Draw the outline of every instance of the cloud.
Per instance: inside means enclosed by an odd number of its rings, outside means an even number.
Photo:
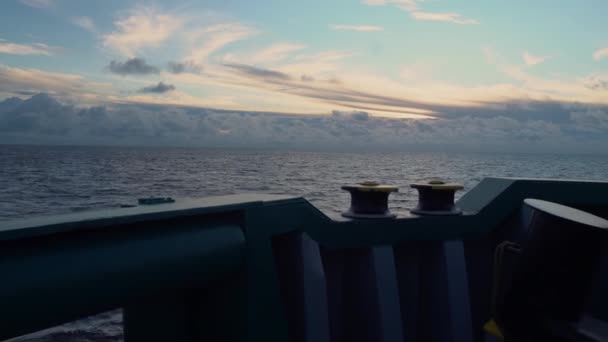
[[[595,91],[608,90],[608,79],[599,79],[593,76],[588,79],[588,81],[586,85],[587,88]]]
[[[17,95],[27,96],[31,96],[39,94],[41,92],[33,91],[21,90],[17,90],[13,92],[13,93]]]
[[[191,73],[196,74],[201,73],[204,67],[192,61],[178,62],[170,61],[167,66],[168,70],[173,74]]]
[[[161,81],[157,85],[153,85],[145,87],[139,90],[139,92],[144,93],[151,93],[162,94],[171,91],[175,90],[176,88],[175,86],[170,84],[166,84]]]
[[[334,30],[346,30],[363,32],[382,31],[384,30],[384,28],[379,26],[359,25],[360,26],[354,25],[337,25],[333,24],[328,26]]]
[[[411,17],[416,20],[433,21],[439,21],[465,25],[476,24],[480,23],[477,20],[464,17],[464,16],[458,13],[448,12],[426,12],[421,10],[420,4],[428,0],[363,0],[362,3],[372,6],[376,6],[393,5],[404,11],[410,12]]]
[[[507,78],[499,84],[465,85],[435,79],[430,71],[434,70],[432,65],[426,72],[424,64],[412,66],[418,73],[402,70],[402,78],[380,76],[364,69],[346,68],[342,60],[349,57],[352,53],[337,51],[326,51],[322,53],[296,54],[273,68],[234,62],[225,62],[219,65],[211,64],[205,65],[205,75],[165,75],[166,81],[173,84],[187,84],[189,89],[213,87],[221,90],[222,94],[233,94],[220,101],[210,101],[205,97],[197,94],[198,101],[186,100],[183,104],[220,107],[214,104],[219,102],[223,108],[240,109],[254,108],[269,111],[318,113],[339,110],[367,111],[375,115],[389,117],[420,117],[453,118],[466,116],[485,117],[507,110],[502,115],[506,117],[547,119],[562,121],[568,119],[569,113],[562,105],[570,103],[584,103],[590,105],[608,105],[608,98],[588,78],[557,76],[541,77],[528,73],[528,69],[518,61],[512,64],[491,49],[485,49],[484,53],[489,63],[495,65],[497,70]],[[177,92],[171,94],[171,98],[163,97],[164,103],[178,103],[173,97]]]
[[[30,7],[39,8],[46,8],[54,6],[54,1],[52,0],[20,0],[21,3]]]
[[[72,23],[82,28],[87,31],[92,33],[96,33],[97,31],[95,24],[91,18],[86,16],[78,16],[80,17],[75,17],[71,19]]]
[[[541,99],[552,99],[556,101],[567,102],[579,102],[593,104],[604,104],[608,102],[608,98],[602,92],[598,92],[597,86],[593,89],[598,76],[606,80],[606,75],[596,74],[584,77],[565,77],[557,75],[550,78],[537,76],[530,74],[524,66],[517,64],[511,64],[502,56],[493,49],[489,48],[484,48],[483,52],[488,63],[496,66],[499,71],[512,80],[516,82],[512,87],[511,93],[513,96],[517,92],[516,97],[522,99],[528,98]],[[503,96],[509,96],[506,92]]]
[[[334,111],[325,115],[296,115],[208,109],[179,106],[131,104],[114,104],[88,107],[65,105],[44,93],[25,100],[12,98],[0,102],[0,142],[20,142],[140,145],[158,145],[259,147],[308,148],[359,150],[364,149],[381,150],[426,149],[460,151],[471,149],[489,151],[533,152],[537,151],[560,153],[580,152],[589,153],[605,153],[604,147],[608,141],[608,108],[572,110],[572,117],[560,124],[547,119],[512,118],[504,116],[508,111],[497,112],[490,116],[467,116],[433,120],[395,119],[376,117],[365,111]]]
[[[596,132],[603,132],[608,133],[608,110],[605,108],[601,109],[589,109],[580,111],[576,111],[571,113],[571,118],[576,124],[578,128],[585,131]]]
[[[327,82],[333,84],[338,85],[342,85],[343,83],[339,78],[335,77],[331,77],[331,78],[327,80]]]
[[[198,10],[188,7],[182,7],[169,11],[150,6],[138,5],[113,22],[113,30],[100,35],[102,46],[121,56],[132,58],[142,55],[149,55],[162,48],[168,48],[174,53],[178,54],[175,63],[191,63],[189,66],[206,67],[213,55],[233,43],[247,38],[257,33],[257,29],[251,26],[234,21],[227,21],[226,17],[217,13]],[[176,64],[176,70],[181,70],[180,66]],[[83,24],[89,26],[88,22]]]
[[[274,63],[282,61],[288,58],[289,54],[293,52],[301,50],[305,48],[305,46],[300,44],[286,43],[278,43],[270,46],[266,48],[260,50],[251,56],[246,59],[249,64],[255,64]]]
[[[520,115],[532,117],[538,114],[542,118],[547,114],[562,118],[569,115],[560,108],[562,103],[608,104],[608,99],[602,92],[590,90],[589,81],[573,78],[543,78],[528,74],[523,66],[504,63],[498,55],[487,48],[486,54],[489,62],[497,65],[498,70],[511,80],[502,83],[479,86],[470,86],[429,79],[427,73],[419,74],[405,73],[411,78],[404,80],[379,76],[360,70],[356,72],[343,68],[339,58],[346,58],[349,54],[333,52],[293,56],[289,61],[274,68],[264,68],[241,63],[223,63],[219,68],[213,65],[206,67],[204,76],[188,75],[167,78],[169,82],[204,87],[220,87],[224,93],[238,93],[239,97],[231,98],[228,108],[238,109],[249,108],[287,112],[327,112],[333,109],[346,110],[362,110],[389,117],[439,117],[484,116],[484,112],[494,113],[507,107],[513,112],[503,116]],[[536,106],[537,101],[556,104],[545,108]]]
[[[464,17],[460,14],[456,13],[443,13],[421,12],[412,12],[411,15],[414,19],[418,20],[435,21],[440,21],[466,25],[475,24],[479,23],[477,20]]]
[[[414,11],[419,9],[419,3],[426,1],[424,0],[363,0],[362,3],[373,6],[394,5],[403,10],[408,11]]]
[[[532,66],[540,64],[544,62],[550,58],[550,56],[540,56],[534,55],[530,53],[527,51],[525,51],[522,56],[524,63],[528,66]]]
[[[56,97],[64,99],[75,100],[83,104],[100,102],[104,98],[110,97],[113,93],[109,84],[89,81],[80,75],[72,74],[51,72],[35,69],[27,69],[4,66],[0,64],[0,96],[21,95],[25,93],[49,93]]]
[[[139,58],[135,57],[127,60],[124,62],[115,61],[111,61],[107,68],[110,72],[124,76],[127,75],[140,75],[159,74],[160,70],[156,67],[148,64],[146,62],[143,58]]]
[[[332,116],[336,117],[345,118],[343,117],[351,118],[355,120],[363,121],[367,120],[371,117],[369,113],[362,111],[353,111],[349,112],[343,111],[334,110],[331,114]]]
[[[337,62],[342,60],[347,59],[356,55],[356,53],[350,52],[330,50],[329,51],[325,51],[317,53],[299,55],[294,57],[294,60],[298,62],[303,62],[326,63],[330,63]]]
[[[249,26],[238,23],[225,23],[210,26],[188,32],[185,37],[188,41],[188,46],[192,47],[190,51],[185,59],[194,61],[198,63],[206,62],[211,55],[228,45],[240,40],[242,40],[256,33],[258,31]]]
[[[600,49],[594,52],[592,56],[594,60],[598,61],[604,58],[608,58],[608,48],[602,48],[604,49]]]
[[[144,48],[157,48],[173,35],[183,24],[183,19],[169,14],[164,13],[154,8],[139,6],[132,10],[128,16],[121,18],[114,22],[115,30],[107,34],[102,35],[102,42],[103,46],[111,49],[127,57],[133,57]]]
[[[43,55],[48,56],[52,55],[52,48],[45,44],[40,43],[28,44],[21,44],[9,42],[5,40],[0,39],[0,53],[8,54],[21,55]]]
[[[226,63],[228,64],[223,64],[224,66],[237,71],[244,74],[257,78],[267,79],[284,80],[290,80],[291,78],[290,76],[284,73],[277,71],[241,64],[232,64]]]

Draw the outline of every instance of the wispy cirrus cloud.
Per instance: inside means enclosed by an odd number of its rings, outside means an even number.
[[[537,65],[543,63],[552,57],[550,56],[544,56],[534,55],[530,53],[526,50],[522,55],[522,56],[524,63],[528,66],[532,66]]]
[[[533,97],[537,99],[549,98],[566,102],[570,101],[575,102],[608,104],[608,99],[602,91],[596,91],[601,89],[601,84],[597,86],[597,81],[601,79],[606,79],[605,75],[594,74],[586,77],[571,77],[567,78],[563,77],[555,76],[549,78],[541,77],[531,74],[527,70],[525,65],[510,63],[507,59],[492,48],[484,48],[482,50],[488,63],[496,66],[499,71],[511,79],[521,83],[517,86],[513,85],[513,93],[516,89],[520,98],[529,98]]]
[[[602,60],[600,59],[608,58],[608,48],[603,48],[595,51],[592,55],[593,59],[597,61]]]
[[[77,16],[79,17],[74,17],[70,20],[73,24],[78,26],[89,32],[93,33],[97,33],[97,29],[95,24],[93,20],[89,17],[85,16]]]
[[[303,61],[312,61],[331,62],[335,62],[346,59],[352,57],[357,53],[345,51],[329,50],[328,51],[324,51],[316,53],[310,54],[305,54],[297,56],[293,59]]]
[[[52,0],[20,0],[21,3],[27,6],[35,8],[46,8],[54,6],[54,1]]]
[[[394,5],[403,10],[410,11],[414,11],[419,9],[419,3],[426,1],[424,0],[363,0],[362,3],[373,6]]]
[[[384,29],[385,28],[379,26],[367,25],[344,25],[330,24],[329,27],[330,28],[334,30],[340,30],[355,31],[364,32],[383,31]]]
[[[280,62],[288,58],[291,53],[304,49],[306,46],[301,44],[287,43],[277,43],[262,49],[256,52],[248,58],[248,62],[252,64],[263,63],[273,63]]]
[[[157,9],[150,7],[139,6],[134,9],[125,17],[121,18],[114,22],[114,31],[106,34],[102,35],[102,45],[127,57],[133,57],[144,48],[153,47],[158,47],[173,35],[183,24],[183,19],[177,16],[164,13]]]
[[[251,36],[258,32],[253,27],[238,23],[223,23],[201,28],[187,32],[185,36],[187,43],[191,48],[189,53],[185,59],[194,61],[198,63],[206,62],[211,55],[228,45]]]
[[[38,93],[43,92],[53,94],[62,98],[66,97],[72,99],[77,99],[78,103],[99,103],[101,99],[106,99],[114,94],[110,84],[91,81],[80,75],[74,74],[55,72],[51,72],[37,69],[31,69],[12,67],[0,64],[0,94],[16,95],[20,95],[24,93]]]
[[[332,58],[344,58],[344,54],[326,53],[328,60],[320,62],[323,54],[294,56],[289,64],[266,68],[244,64],[223,64],[224,71],[210,69],[200,82],[207,82],[210,78],[223,83],[254,90],[260,94],[264,92],[281,96],[263,96],[266,100],[277,99],[299,98],[306,104],[318,104],[319,108],[331,106],[335,108],[357,110],[368,110],[377,115],[400,117],[441,116],[448,112],[452,115],[469,115],[475,111],[481,113],[498,108],[511,108],[511,104],[545,101],[558,103],[577,102],[595,104],[608,104],[607,100],[600,90],[602,84],[594,84],[592,90],[588,82],[577,78],[542,78],[527,73],[524,65],[505,63],[500,56],[490,56],[492,51],[488,50],[488,55],[510,81],[484,86],[466,86],[428,78],[426,74],[406,72],[408,80],[404,82],[376,75],[360,70],[346,68],[341,62],[333,63]],[[530,109],[530,115],[538,109]],[[439,100],[437,94],[442,94]],[[555,113],[555,108],[549,108]]]
[[[479,22],[474,19],[467,18],[457,13],[448,13],[426,12],[419,12],[411,12],[411,16],[416,20],[437,21],[447,22],[457,24],[465,25],[478,24]]]
[[[224,64],[224,66],[237,71],[241,73],[255,78],[266,79],[282,80],[284,81],[292,79],[288,74],[281,72],[257,67],[249,65],[241,64]]]
[[[293,75],[298,74],[296,78],[306,74],[306,80],[315,79],[315,75],[326,74],[337,71],[342,61],[357,54],[353,52],[333,50],[327,50],[319,52],[305,53],[299,51],[306,47],[302,45],[289,43],[278,43],[251,53],[227,53],[223,55],[220,61],[223,65],[229,64],[252,65],[258,66],[262,65],[266,68],[273,68]]]
[[[394,5],[401,10],[409,12],[411,17],[416,20],[429,21],[438,21],[464,25],[479,24],[477,20],[465,17],[461,14],[453,12],[434,12],[422,11],[420,4],[427,1],[425,0],[363,0],[362,2],[367,5],[374,6]]]
[[[344,64],[346,60],[356,55],[356,53],[351,51],[328,50],[323,52],[297,54],[290,60],[275,68],[280,71],[294,76],[294,78],[299,78],[305,82],[309,82],[313,80],[321,82],[336,78],[337,75],[344,72]],[[307,77],[302,78],[303,74]]]
[[[8,54],[21,55],[43,55],[48,56],[52,55],[52,48],[44,43],[23,44],[10,42],[0,38],[0,53]]]
[[[213,55],[231,44],[256,34],[258,30],[252,26],[228,19],[215,13],[202,12],[192,13],[185,10],[169,11],[164,11],[154,7],[140,5],[131,9],[127,15],[121,17],[113,23],[114,27],[112,31],[99,35],[103,46],[129,59],[169,45],[182,57],[173,60],[169,66],[169,71],[175,74],[188,72],[198,74]],[[96,30],[95,24],[86,17],[82,17],[72,20],[75,24],[91,31]]]

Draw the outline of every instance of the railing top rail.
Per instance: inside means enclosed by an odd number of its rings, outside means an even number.
[[[388,245],[407,240],[456,240],[488,234],[500,223],[520,207],[525,198],[537,198],[578,207],[592,206],[608,207],[608,182],[549,179],[495,178],[486,178],[457,201],[458,206],[463,210],[463,215],[455,216],[431,216],[401,215],[394,219],[372,220],[354,220],[346,218],[336,218],[331,224],[324,226],[311,226],[307,232],[313,239],[328,248],[350,248]]]
[[[124,224],[131,224],[140,222],[164,220],[168,219],[229,212],[259,206],[272,202],[296,202],[304,200],[297,197],[281,195],[253,194],[233,195],[179,199],[172,203],[149,205],[142,205],[134,207],[97,210],[57,215],[26,218],[0,222],[0,241],[14,240],[40,236],[76,230],[107,227]]]
[[[552,179],[488,177],[484,179],[476,186],[459,199],[458,204],[462,209],[472,212],[480,212],[484,211],[492,213],[497,210],[502,211],[512,210],[514,206],[521,206],[524,197],[531,197],[575,205],[608,205],[608,182],[602,181],[578,180]]]
[[[555,178],[521,177],[486,177],[483,179],[496,180],[506,180],[531,182],[549,182],[562,183],[566,182],[567,183],[585,183],[604,184],[608,185],[608,181],[598,180],[583,179],[567,178]]]
[[[93,211],[61,215],[30,218],[0,222],[0,241],[13,240],[68,231],[112,226],[135,223],[231,212],[259,207],[271,204],[306,204],[304,212],[298,215],[299,219],[312,224],[305,230],[318,241],[324,243],[331,242],[346,246],[351,245],[348,241],[358,236],[355,240],[367,239],[384,241],[408,239],[426,239],[430,237],[448,239],[461,238],[471,233],[487,233],[493,226],[520,206],[523,198],[532,197],[573,205],[608,205],[608,182],[577,180],[507,178],[486,178],[456,202],[464,211],[464,215],[453,217],[439,217],[401,216],[393,220],[387,220],[379,225],[379,221],[354,220],[334,217],[330,220],[322,214],[322,219],[316,215],[317,211],[304,198],[279,195],[247,194],[209,197],[196,199],[181,199],[172,203]],[[273,209],[268,215],[273,215],[280,212]],[[287,220],[296,220],[295,216],[290,216]],[[441,227],[451,226],[449,231]]]

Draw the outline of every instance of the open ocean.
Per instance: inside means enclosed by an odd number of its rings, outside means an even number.
[[[379,153],[298,152],[185,148],[133,147],[66,147],[12,146],[0,145],[0,222],[15,218],[117,207],[123,204],[136,204],[137,198],[150,196],[197,197],[248,192],[297,195],[303,196],[324,212],[334,215],[348,208],[349,195],[340,189],[341,185],[367,180],[374,180],[400,187],[400,192],[391,196],[390,205],[397,214],[416,205],[416,192],[408,187],[410,183],[438,177],[450,181],[463,183],[466,191],[487,176],[557,178],[600,180],[608,180],[608,156],[468,153],[403,152]],[[115,311],[16,339],[13,341],[122,341],[121,311]]]

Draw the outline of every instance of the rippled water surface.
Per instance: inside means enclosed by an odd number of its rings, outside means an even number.
[[[249,192],[302,195],[326,213],[336,214],[348,207],[348,195],[340,190],[341,185],[366,180],[375,180],[399,186],[400,192],[391,197],[391,205],[396,213],[413,207],[416,199],[414,192],[408,189],[409,183],[436,177],[463,183],[467,191],[486,176],[560,178],[608,180],[608,156],[574,156],[552,155],[395,152],[391,153],[354,153],[247,151],[174,148],[69,147],[0,146],[0,221],[14,218],[116,207],[122,204],[135,203],[138,197],[155,196],[192,197]],[[23,341],[122,341],[121,317],[119,312],[112,312],[18,339]]]
[[[401,192],[392,197],[391,204],[397,211],[412,207],[415,193],[407,188],[409,183],[435,177],[463,183],[468,190],[486,176],[569,178],[603,180],[608,179],[608,157],[584,156],[435,153],[345,153],[311,152],[243,151],[173,148],[67,147],[0,146],[0,220],[27,216],[115,207],[121,204],[134,203],[138,197],[151,196],[195,197],[248,192],[301,195],[324,211],[336,213],[347,207],[348,195],[340,190],[341,185],[364,180],[375,180],[400,186]]]

